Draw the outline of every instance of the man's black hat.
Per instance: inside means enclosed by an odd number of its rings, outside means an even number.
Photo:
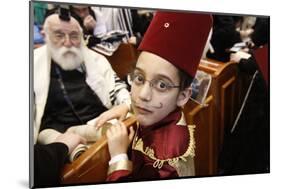
[[[69,6],[67,5],[60,5],[59,10],[59,18],[64,21],[70,21],[71,16],[70,13]]]

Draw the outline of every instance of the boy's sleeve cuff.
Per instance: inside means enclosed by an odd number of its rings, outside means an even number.
[[[109,165],[111,165],[119,161],[126,160],[128,160],[128,157],[126,153],[121,153],[123,154],[119,154],[115,156],[112,158],[111,159],[109,162]]]
[[[120,161],[119,161],[110,165],[108,171],[108,175],[109,175],[114,172],[120,170],[126,170],[130,172],[132,172],[132,162],[128,160],[122,160]]]

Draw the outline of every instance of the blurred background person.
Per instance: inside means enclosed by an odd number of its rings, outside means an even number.
[[[127,32],[126,37],[124,41],[132,44],[138,46],[145,32],[148,27],[153,16],[154,11],[146,10],[133,9],[121,8],[98,7],[97,7],[93,9],[96,10],[100,11],[104,20],[106,27],[107,32],[118,30],[126,31]]]
[[[246,40],[248,40],[249,36],[253,33],[253,29],[249,28],[245,29],[246,30],[241,29],[241,25],[243,22],[243,17],[241,16],[219,15],[213,15],[214,22],[213,27],[213,31],[210,44],[211,43],[213,51],[209,51],[206,57],[224,62],[228,62],[230,59],[230,55],[231,51],[230,50],[236,43],[240,43]]]
[[[269,78],[268,74],[269,62],[269,18],[263,17],[258,17],[255,24],[253,33],[251,37],[252,42],[252,46],[245,51],[243,50],[231,54],[230,60],[237,63],[240,72],[248,76],[251,80],[239,112],[233,125],[230,128],[232,129],[226,131],[222,152],[220,156],[219,167],[221,175],[244,174],[268,173],[270,169],[269,165],[270,159],[270,144],[269,107]]]
[[[79,23],[83,30],[84,35],[91,35],[98,36],[102,35],[106,33],[106,26],[102,15],[100,11],[96,10],[89,6],[83,6],[74,5],[70,6],[71,15],[76,19],[77,19]]]

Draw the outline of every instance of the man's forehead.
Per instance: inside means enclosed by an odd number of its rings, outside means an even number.
[[[55,23],[51,25],[50,24],[50,28],[53,30],[60,30],[71,31],[75,31],[79,32],[79,30],[78,26],[74,25],[65,24],[61,23]]]

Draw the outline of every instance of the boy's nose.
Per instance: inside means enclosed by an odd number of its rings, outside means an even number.
[[[145,101],[150,101],[152,97],[152,87],[151,87],[149,82],[145,82],[143,86],[141,88],[139,92],[139,98]]]

